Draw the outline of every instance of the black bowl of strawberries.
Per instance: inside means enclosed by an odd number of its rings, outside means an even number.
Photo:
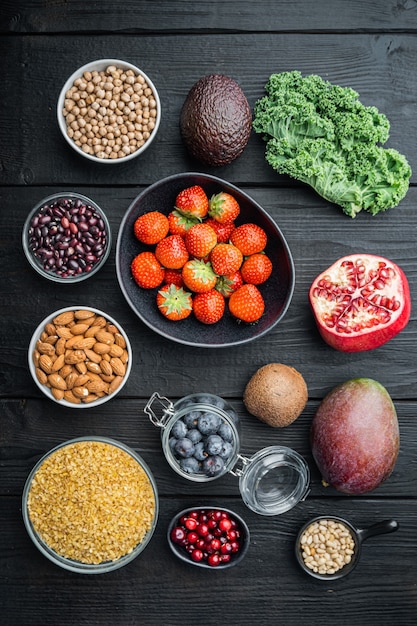
[[[212,507],[191,507],[184,510],[174,516],[168,528],[167,535],[169,545],[173,553],[181,560],[187,563],[208,569],[225,569],[236,565],[241,562],[247,552],[250,542],[250,534],[248,526],[241,516],[226,508]]]
[[[295,283],[295,271],[291,252],[279,227],[266,211],[252,198],[234,185],[212,175],[197,173],[184,173],[170,176],[148,187],[132,202],[123,219],[119,231],[116,249],[116,268],[119,285],[128,303],[140,319],[153,330],[164,337],[180,343],[194,346],[215,348],[243,344],[265,335],[283,318],[291,302]]]

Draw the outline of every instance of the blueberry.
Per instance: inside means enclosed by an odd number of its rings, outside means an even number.
[[[194,445],[202,439],[202,435],[200,431],[196,428],[187,431],[187,438],[191,440]]]
[[[187,429],[188,431],[186,424],[180,419],[176,421],[176,422],[172,427],[171,431],[171,435],[177,438],[178,439],[185,437],[187,434]]]
[[[204,473],[208,476],[214,476],[222,471],[224,467],[224,462],[222,458],[218,456],[208,456],[203,463],[203,467]]]
[[[205,450],[204,444],[201,440],[200,442],[196,443],[194,447],[194,458],[198,461],[205,461],[203,460],[207,458],[207,453]]]
[[[208,436],[205,442],[205,448],[209,455],[219,455],[223,448],[225,442],[218,434],[213,434]]]
[[[199,469],[199,463],[196,458],[192,457],[187,457],[189,458],[182,458],[180,461],[180,466],[183,471],[189,474],[196,473],[198,473]]]
[[[229,415],[229,416],[234,423],[235,424],[237,424],[239,422],[239,418],[237,412],[233,409],[228,409],[224,411]]]
[[[188,428],[195,428],[198,419],[201,415],[201,411],[191,411],[190,413],[186,414],[183,418],[183,420]]]
[[[232,429],[228,423],[224,422],[219,426],[218,433],[224,440],[228,442],[232,442],[233,440],[233,433]]]
[[[183,458],[187,458],[193,456],[194,452],[194,446],[190,439],[184,437],[177,440],[174,450],[179,456]]]
[[[233,447],[231,443],[227,441],[224,441],[223,444],[221,451],[218,453],[221,458],[225,460],[229,459],[233,451]]]
[[[169,447],[174,453],[174,449],[177,442],[177,439],[174,437],[170,437],[169,442]]]
[[[202,404],[207,404],[213,406],[215,406],[222,409],[224,406],[224,402],[222,398],[215,396],[211,394],[202,394],[197,397],[197,401]]]
[[[214,413],[208,412],[201,415],[198,419],[198,425],[197,423],[198,428],[203,435],[207,435],[212,434],[216,432],[220,424],[220,417]]]

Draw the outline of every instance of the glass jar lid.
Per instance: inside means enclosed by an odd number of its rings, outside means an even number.
[[[239,486],[242,497],[246,505],[256,513],[268,516],[279,515],[291,509],[306,498],[309,491],[310,473],[308,465],[302,456],[292,449],[282,446],[270,446],[257,452],[249,459],[239,455],[240,460],[244,466],[240,469],[234,469],[233,473],[239,477]]]

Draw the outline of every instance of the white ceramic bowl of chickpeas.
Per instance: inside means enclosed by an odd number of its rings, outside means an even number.
[[[155,85],[145,73],[133,64],[118,59],[102,59],[87,63],[72,74],[65,83],[59,95],[57,106],[57,117],[59,126],[65,140],[77,153],[92,161],[106,164],[126,162],[140,155],[149,147],[156,136],[161,118],[161,104]]]

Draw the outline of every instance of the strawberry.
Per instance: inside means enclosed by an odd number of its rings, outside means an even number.
[[[210,290],[214,288],[216,283],[217,278],[210,264],[198,259],[187,261],[182,270],[182,276],[185,286],[192,291],[199,293],[202,293]]]
[[[264,282],[270,277],[273,268],[272,263],[268,256],[264,253],[256,253],[246,258],[243,263],[241,268],[241,272],[243,279],[246,283],[250,283],[256,285],[262,284]]]
[[[226,298],[230,297],[231,294],[243,285],[243,279],[240,271],[236,271],[235,273],[218,277],[215,288]]]
[[[187,217],[202,219],[207,216],[209,205],[209,201],[207,196],[202,187],[198,185],[194,185],[181,191],[177,196],[175,202],[175,209],[183,215]]]
[[[169,230],[169,234],[176,234],[185,237],[187,232],[194,224],[198,223],[198,220],[186,217],[179,212],[174,210],[168,214]]]
[[[164,316],[173,321],[176,321],[187,318],[191,313],[193,308],[192,303],[192,298],[190,293],[185,291],[184,289],[173,284],[165,285],[158,291],[157,298],[157,305],[160,311]]]
[[[165,272],[164,283],[170,285],[168,284],[173,284],[177,286],[178,287],[182,287],[184,283],[183,282],[182,276],[181,269],[166,269]]]
[[[216,233],[217,237],[217,243],[225,243],[229,242],[230,237],[235,227],[235,222],[227,222],[221,223],[210,217],[205,220],[205,223],[211,226]]]
[[[250,223],[246,223],[235,228],[231,235],[230,240],[235,246],[239,248],[244,256],[248,256],[260,252],[265,248],[267,241],[267,236],[264,230],[258,225]]]
[[[199,258],[203,258],[208,255],[217,243],[217,235],[211,226],[205,223],[197,223],[188,230],[185,237],[185,244],[188,251],[191,256]]]
[[[179,235],[168,235],[157,244],[155,250],[155,255],[158,260],[165,268],[174,269],[181,269],[189,257],[183,238]]]
[[[167,217],[159,211],[150,211],[138,217],[134,224],[134,236],[140,241],[145,244],[156,244],[168,234],[169,228],[169,222]]]
[[[251,323],[258,321],[263,314],[265,309],[265,304],[262,295],[257,287],[251,284],[244,284],[229,297],[229,309],[231,314],[240,321]]]
[[[210,254],[210,261],[214,271],[218,276],[232,274],[241,268],[243,260],[243,256],[240,250],[232,244],[224,243],[220,243],[214,247]]]
[[[212,196],[209,202],[208,215],[220,223],[222,223],[234,221],[238,216],[240,212],[240,207],[236,199],[231,195],[225,192],[221,192]]]
[[[213,324],[219,321],[224,314],[225,306],[225,299],[217,290],[213,289],[203,293],[197,293],[193,300],[193,308],[195,317],[201,322],[205,324]]]
[[[151,289],[159,286],[164,281],[165,271],[158,261],[153,252],[146,251],[137,255],[133,260],[131,264],[131,273],[136,283],[141,287],[147,289]]]

